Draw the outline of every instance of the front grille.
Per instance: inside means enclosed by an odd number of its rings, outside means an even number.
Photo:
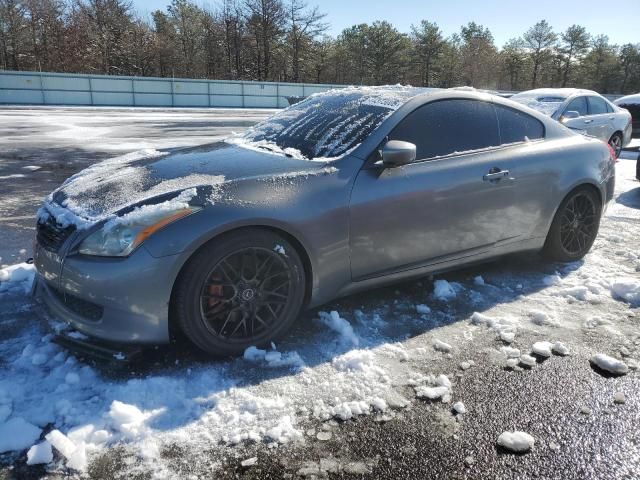
[[[49,284],[48,288],[53,295],[70,310],[88,320],[97,321],[101,319],[103,314],[104,309],[99,305],[93,303],[79,298],[69,293],[61,291]]]
[[[37,231],[36,235],[38,243],[40,246],[49,251],[57,253],[60,249],[65,241],[75,230],[75,226],[71,225],[66,227],[59,226],[53,216],[49,215],[43,223],[40,219],[37,224]]]

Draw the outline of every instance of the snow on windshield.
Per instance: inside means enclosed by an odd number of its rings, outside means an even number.
[[[435,90],[400,86],[386,86],[384,87],[351,87],[314,94],[305,100],[286,109],[267,120],[260,123],[241,135],[230,138],[228,142],[250,148],[257,148],[301,159],[325,160],[335,158],[355,148],[389,116],[413,96]]]
[[[564,102],[565,98],[558,96],[532,94],[522,93],[511,97],[512,100],[534,109],[546,115],[551,116],[557,111]]]

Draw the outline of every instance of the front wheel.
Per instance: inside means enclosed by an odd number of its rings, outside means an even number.
[[[555,215],[546,240],[543,251],[546,256],[557,261],[567,262],[579,260],[587,254],[594,242],[598,232],[602,207],[598,193],[591,187],[579,187],[571,192],[561,203]]]
[[[621,134],[617,132],[610,137],[609,142],[608,142],[614,152],[616,160],[620,155],[622,150],[623,144],[623,138]]]
[[[300,258],[294,247],[283,237],[267,230],[248,229],[229,234],[211,242],[196,253],[189,261],[179,276],[172,304],[180,328],[193,343],[207,353],[218,356],[238,355],[250,346],[266,346],[281,335],[293,324],[303,305],[305,284],[304,271]]]

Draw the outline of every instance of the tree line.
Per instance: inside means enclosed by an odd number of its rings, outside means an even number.
[[[546,20],[539,21],[519,37],[510,40],[499,49],[489,28],[471,21],[449,36],[434,22],[423,20],[413,25],[410,32],[401,32],[387,21],[357,24],[344,30],[336,37],[329,36],[325,16],[317,6],[310,6],[303,0],[221,0],[214,7],[205,8],[187,0],[172,0],[165,10],[154,11],[147,19],[139,15],[128,0],[0,0],[0,69],[145,76],[375,85],[399,83],[431,87],[450,87],[464,85],[490,89],[521,90],[539,87],[578,87],[594,89],[602,93],[626,93],[640,91],[640,44],[614,45],[605,34],[592,35],[578,24],[556,33]]]

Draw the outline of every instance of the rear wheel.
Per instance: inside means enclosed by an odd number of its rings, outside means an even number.
[[[562,202],[557,211],[548,234],[544,248],[545,255],[554,260],[566,262],[580,259],[587,254],[594,242],[598,232],[601,213],[601,202],[598,194],[592,187],[579,187],[571,192]]]
[[[622,135],[618,132],[615,132],[611,137],[608,142],[612,149],[613,149],[615,156],[616,160],[620,155],[622,150],[623,144],[623,139]]]
[[[229,234],[205,246],[190,259],[179,277],[173,301],[173,308],[180,328],[192,342],[207,353],[223,356],[240,354],[248,347],[265,345],[277,338],[287,330],[295,320],[301,309],[304,297],[304,271],[300,258],[293,246],[282,237],[270,231],[257,229],[248,229]]]

